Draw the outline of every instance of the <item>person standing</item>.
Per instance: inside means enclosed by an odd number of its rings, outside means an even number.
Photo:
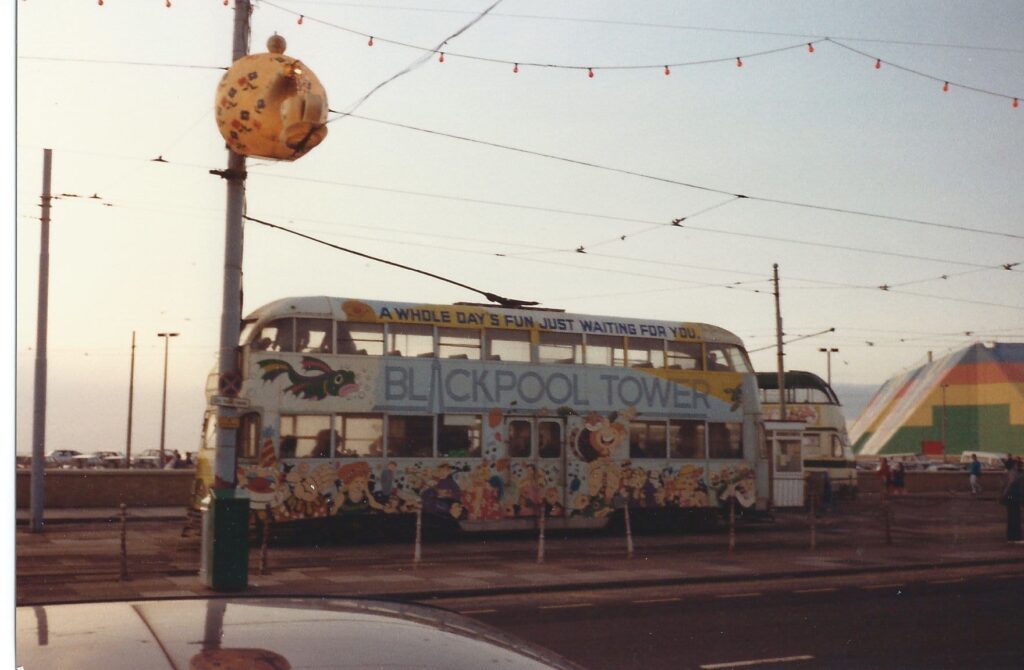
[[[1015,542],[1020,541],[1022,536],[1021,527],[1021,505],[1022,501],[1021,470],[1016,460],[1009,460],[1007,467],[1007,479],[1000,500],[1007,507],[1007,541]]]
[[[981,472],[981,464],[976,454],[972,454],[972,459],[969,468],[969,480],[971,493],[975,495],[980,493],[983,489],[980,485],[979,479]]]
[[[891,471],[886,458],[882,457],[879,464],[878,472],[882,487],[882,496],[887,497],[890,493],[891,483]]]
[[[897,462],[892,474],[892,487],[894,495],[903,495],[906,493],[905,486],[905,469],[902,462]]]

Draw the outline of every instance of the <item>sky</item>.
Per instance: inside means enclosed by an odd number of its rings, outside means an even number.
[[[267,38],[277,32],[326,87],[331,113],[326,141],[297,162],[248,161],[247,213],[336,244],[449,277],[472,287],[577,313],[712,323],[742,336],[758,370],[775,370],[775,315],[770,278],[778,263],[788,368],[827,374],[824,348],[831,348],[832,381],[840,389],[872,389],[897,373],[976,341],[1024,341],[1024,189],[1024,105],[1013,108],[1013,96],[1024,96],[1024,6],[1017,2],[643,2],[504,0],[446,45],[443,64],[432,50],[495,4],[493,0],[363,2],[276,0],[255,2],[250,52],[264,52]],[[125,450],[132,336],[136,332],[132,451],[159,447],[164,354],[160,332],[179,332],[168,344],[166,448],[193,451],[198,444],[205,378],[215,363],[222,295],[225,185],[208,171],[226,166],[226,152],[213,118],[215,88],[230,62],[233,10],[218,0],[53,0],[16,2],[14,247],[17,452],[30,454],[38,289],[43,148],[53,149],[49,288],[47,448]],[[244,312],[284,296],[321,295],[431,303],[482,300],[478,294],[247,222],[244,253]],[[419,62],[343,116],[378,84]]]

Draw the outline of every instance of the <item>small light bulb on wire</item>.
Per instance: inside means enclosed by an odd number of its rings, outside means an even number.
[[[670,69],[668,65],[666,65],[664,69],[664,74],[668,77],[671,73]]]
[[[374,40],[373,36],[370,36],[367,44],[368,44],[369,47],[373,47],[374,45]]]
[[[165,7],[167,8],[171,8],[172,5],[171,0],[165,0]]]
[[[943,92],[948,92],[949,90],[949,84],[948,82],[944,82],[942,89]]]
[[[519,72],[519,68],[518,63],[515,63],[512,71],[517,74]]]
[[[814,53],[815,51],[814,47],[812,43],[808,43],[807,45],[809,54],[810,53]]]
[[[593,71],[592,68],[588,68],[588,78],[594,78],[594,76],[595,76]]]
[[[881,61],[880,59],[876,59],[875,68],[877,70],[879,70],[881,67]]]
[[[736,60],[736,66],[739,67],[743,67],[743,63],[740,57],[737,57]]]
[[[297,21],[298,26],[299,25],[303,25],[304,21],[304,15],[300,15],[300,16]]]
[[[440,52],[439,57],[439,59],[438,59],[440,63],[444,63],[445,61],[444,52]]]
[[[1018,108],[1019,106],[1019,102],[1018,98],[1014,98],[1012,103],[1012,107],[1014,108]]]

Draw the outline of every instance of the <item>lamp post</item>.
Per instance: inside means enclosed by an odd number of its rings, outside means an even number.
[[[162,468],[165,463],[165,438],[166,416],[167,382],[169,338],[178,336],[180,333],[171,333],[158,333],[158,337],[164,338],[165,348],[163,382],[162,407],[161,414],[160,455],[160,465]]]
[[[838,348],[832,348],[822,347],[824,348],[819,348],[819,352],[823,352],[826,353],[827,361],[827,382],[830,387],[831,385],[831,354],[840,352]]]

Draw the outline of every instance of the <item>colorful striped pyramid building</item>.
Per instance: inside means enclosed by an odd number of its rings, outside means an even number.
[[[868,455],[922,452],[922,441],[942,441],[945,432],[945,454],[954,454],[971,451],[1024,454],[1024,343],[986,345],[977,343],[911,371],[890,379],[878,390],[851,428],[850,435],[856,453]]]

